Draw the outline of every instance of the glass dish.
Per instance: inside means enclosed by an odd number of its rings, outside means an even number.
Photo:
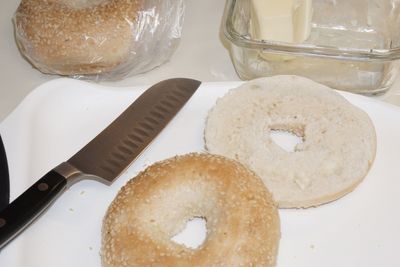
[[[313,0],[313,13],[311,25],[311,33],[308,39],[299,44],[253,39],[251,33],[250,0],[228,0],[223,22],[224,34],[230,42],[230,53],[235,68],[241,79],[246,80],[262,77],[284,74],[291,74],[307,77],[336,89],[365,94],[381,94],[387,91],[393,83],[399,72],[400,46],[400,0]]]

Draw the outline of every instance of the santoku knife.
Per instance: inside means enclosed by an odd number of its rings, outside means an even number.
[[[168,123],[194,93],[200,85],[199,81],[188,79],[179,78],[163,81],[149,88],[114,121],[104,130],[72,157],[51,170],[4,209],[0,214],[0,249],[4,246],[34,220],[40,214],[63,192],[74,183],[83,178],[94,178],[107,184],[112,183],[148,145]]]

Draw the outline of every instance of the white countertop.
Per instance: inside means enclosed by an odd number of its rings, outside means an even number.
[[[194,78],[205,82],[216,81],[234,81],[239,80],[231,61],[221,30],[221,23],[225,2],[224,0],[186,0],[186,11],[182,37],[179,47],[172,57],[169,62],[147,73],[127,78],[121,81],[109,83],[107,85],[121,86],[150,85],[163,79],[175,77],[183,77]],[[46,75],[33,68],[21,55],[16,46],[13,32],[12,17],[20,1],[2,1],[0,11],[0,82],[0,122],[4,119],[21,101],[29,92],[39,85],[58,76]],[[386,101],[400,105],[400,79],[398,79],[390,91],[380,98]]]

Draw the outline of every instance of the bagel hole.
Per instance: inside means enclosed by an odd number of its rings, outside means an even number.
[[[303,143],[304,139],[304,136],[298,134],[287,130],[275,129],[271,129],[270,134],[270,138],[271,138],[273,142],[286,151],[291,153],[296,151],[296,146],[299,144]]]
[[[206,219],[202,217],[194,217],[187,221],[185,227],[182,231],[171,238],[172,241],[176,243],[192,249],[196,249],[203,244],[207,236]]]

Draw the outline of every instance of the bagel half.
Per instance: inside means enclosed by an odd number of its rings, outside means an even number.
[[[376,138],[374,126],[366,113],[350,103],[334,90],[305,78],[294,76],[275,76],[275,77],[256,79],[230,91],[218,101],[209,113],[205,130],[206,149],[211,153],[223,155],[241,162],[258,174],[272,193],[280,208],[295,208],[315,206],[338,199],[352,190],[361,182],[368,172],[376,154]],[[299,136],[304,141],[295,147],[294,152],[288,152],[275,143],[270,136],[270,131],[287,131]]]
[[[102,267],[139,266],[275,266],[280,234],[279,217],[274,201],[258,176],[238,162],[219,156],[207,154],[188,154],[153,164],[123,187],[108,209],[103,223],[102,238]],[[206,220],[207,236],[203,244],[196,249],[191,249],[170,240],[183,229],[187,221],[195,217],[201,217]]]

